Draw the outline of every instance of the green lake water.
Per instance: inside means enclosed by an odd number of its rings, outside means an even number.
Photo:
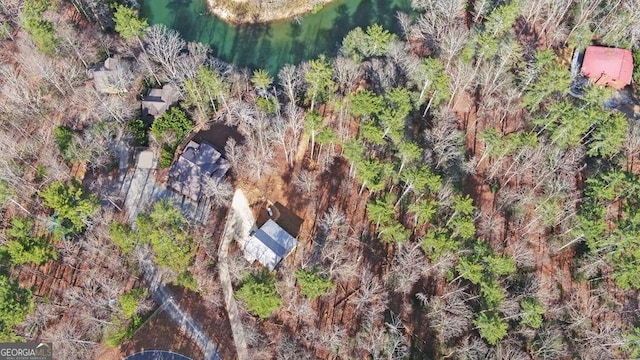
[[[147,18],[150,24],[161,23],[179,31],[186,40],[202,42],[209,45],[216,56],[225,61],[243,67],[267,69],[273,77],[283,65],[288,63],[295,64],[314,58],[323,53],[329,55],[335,54],[344,36],[352,29],[359,26],[364,28],[376,22],[397,33],[399,29],[396,18],[396,11],[411,12],[410,5],[411,0],[337,0],[324,7],[319,13],[302,16],[299,22],[294,20],[283,21],[266,24],[234,26],[228,24],[214,16],[208,10],[205,0],[141,0],[141,15]]]

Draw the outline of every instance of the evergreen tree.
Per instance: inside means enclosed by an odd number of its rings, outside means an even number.
[[[543,306],[536,300],[532,298],[524,298],[520,303],[521,310],[523,315],[520,323],[531,327],[537,330],[542,325],[543,321],[543,317],[545,310]]]
[[[323,119],[319,113],[315,111],[310,111],[305,117],[305,129],[311,137],[310,142],[311,140],[311,158],[313,158],[315,150],[316,136],[322,127],[322,123]]]
[[[326,276],[320,274],[317,269],[308,270],[300,269],[295,272],[295,275],[300,285],[302,294],[311,300],[313,300],[320,296],[324,295],[331,290],[335,288],[335,284]]]
[[[18,284],[12,281],[5,274],[0,274],[0,341],[5,342],[9,342],[22,341],[22,338],[15,333],[14,328],[25,320],[27,316],[33,312],[34,308],[34,303],[30,291],[19,287]]]
[[[93,215],[98,206],[98,201],[96,195],[86,195],[80,186],[75,182],[57,182],[52,184],[40,193],[45,205],[54,210],[54,235],[60,238],[70,235],[78,234],[85,229],[88,218]]]
[[[48,55],[54,55],[59,44],[59,40],[52,22],[44,19],[44,14],[50,6],[50,2],[46,0],[25,0],[22,13],[23,15],[22,22],[23,28],[28,32],[39,50]]]
[[[307,98],[310,103],[310,109],[311,111],[315,110],[315,105],[319,102],[326,101],[331,94],[335,91],[335,84],[333,80],[333,69],[332,64],[323,56],[318,57],[320,58],[309,61],[308,66],[308,70],[305,75],[305,79],[309,85],[307,91]]]
[[[421,246],[431,261],[435,262],[443,256],[455,252],[459,247],[458,241],[450,235],[448,231],[440,228],[436,228],[428,230],[421,242]],[[463,267],[470,264],[464,264],[459,271],[473,271],[473,268],[465,268]],[[473,276],[472,272],[465,275],[468,276]]]
[[[504,320],[494,313],[482,312],[473,322],[477,328],[481,337],[487,341],[491,345],[495,345],[503,338],[507,335],[508,324]]]
[[[144,243],[149,243],[152,247],[155,258],[157,264],[171,269],[178,274],[182,273],[187,270],[190,264],[195,246],[193,240],[187,230],[187,224],[186,220],[177,207],[165,200],[155,203],[151,214],[140,214],[136,220],[136,225],[138,229],[137,237],[137,241]],[[125,243],[125,247],[130,245]]]
[[[221,75],[207,66],[199,67],[195,78],[186,79],[184,86],[185,94],[185,98],[182,106],[189,108],[198,108],[204,115],[208,115],[213,111],[217,111],[218,103],[224,103],[230,90],[229,84],[225,83]]]
[[[397,40],[397,36],[385,29],[380,24],[373,24],[364,31],[359,26],[349,32],[343,40],[342,45],[341,52],[348,57],[360,63],[363,59],[376,56],[381,56],[385,54],[389,46],[393,41]]]
[[[142,19],[138,17],[138,13],[136,9],[120,4],[115,6],[114,19],[116,32],[125,40],[128,41],[135,38],[139,38],[146,30],[149,26],[146,19]]]
[[[365,90],[367,89],[351,94],[348,96],[350,103],[350,111],[353,116],[364,116],[368,117],[373,116],[377,116],[383,111],[384,107],[384,98],[375,94],[369,90]]]
[[[432,200],[424,198],[420,198],[420,199],[408,205],[408,211],[414,214],[414,226],[417,227],[422,226],[431,222],[436,212],[436,202]]]
[[[9,255],[12,264],[17,265],[32,263],[37,265],[41,265],[51,259],[57,259],[57,252],[48,242],[46,238],[39,236],[34,233],[34,221],[26,217],[14,216],[11,220],[11,226],[5,231],[8,239],[4,247]]]
[[[109,236],[112,240],[120,249],[124,254],[129,254],[133,251],[136,241],[136,236],[128,225],[117,222],[110,222],[109,229]]]
[[[262,69],[254,70],[251,80],[251,82],[256,89],[262,90],[266,90],[270,87],[273,82],[273,78],[269,76],[269,74],[266,70]]]
[[[553,50],[541,50],[536,53],[536,62],[534,68],[534,76],[536,80],[526,84],[525,94],[523,100],[523,107],[530,111],[537,111],[542,103],[551,99],[555,99],[563,95],[568,94],[571,78],[570,74],[567,68],[559,64],[556,56]]]
[[[266,272],[258,274],[250,274],[244,279],[240,288],[236,293],[237,297],[243,300],[249,312],[262,318],[267,318],[281,306],[282,301],[276,290],[275,281],[274,276]]]

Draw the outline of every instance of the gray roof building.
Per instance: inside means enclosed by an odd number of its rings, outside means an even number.
[[[119,94],[128,92],[127,87],[129,85],[131,78],[128,67],[128,63],[116,57],[109,57],[104,62],[89,70],[88,74],[94,81],[94,86],[98,92],[110,94]]]
[[[269,219],[264,225],[254,232],[250,238],[243,245],[244,256],[246,260],[252,263],[256,260],[271,271],[297,246],[297,240],[288,233],[273,220]]]
[[[226,174],[230,167],[230,162],[222,156],[220,152],[211,145],[204,142],[200,144],[192,141],[185,148],[183,152],[175,163],[171,167],[169,171],[168,186],[179,193],[195,201],[199,201],[203,194],[203,189],[206,181],[212,178],[216,181],[221,181]]]
[[[143,117],[151,116],[154,118],[161,116],[165,111],[178,102],[180,95],[179,89],[171,84],[166,84],[160,89],[150,89],[147,95],[142,99],[142,107]]]

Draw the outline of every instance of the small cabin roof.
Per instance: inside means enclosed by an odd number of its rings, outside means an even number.
[[[286,257],[297,245],[296,239],[289,234],[273,220],[269,219],[260,229],[256,230],[249,240],[244,244],[243,249],[247,260],[251,262],[258,260],[264,266],[270,270],[274,269],[282,259]]]
[[[585,52],[582,68],[582,73],[595,83],[599,85],[607,85],[617,89],[621,89],[631,83],[633,72],[633,56],[630,50],[617,48],[612,48],[597,46],[588,46]]]

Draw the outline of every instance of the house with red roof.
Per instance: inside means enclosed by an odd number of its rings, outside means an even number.
[[[603,86],[609,86],[619,90],[630,84],[631,84],[633,71],[633,56],[630,50],[617,48],[612,48],[597,46],[588,46],[585,52],[581,70],[582,74],[584,75],[594,83]]]

